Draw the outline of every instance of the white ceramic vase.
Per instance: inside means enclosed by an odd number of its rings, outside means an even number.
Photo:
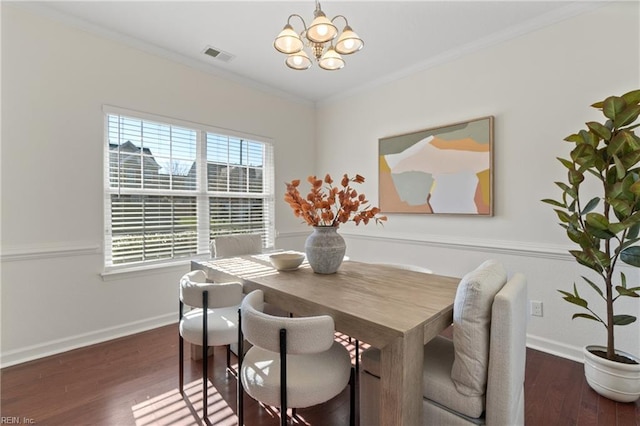
[[[583,349],[585,374],[586,379],[591,388],[601,395],[612,400],[620,402],[635,402],[640,396],[640,364],[628,364],[616,362],[595,355],[589,350],[601,350],[606,352],[606,346],[589,345]],[[617,353],[639,362],[640,359],[632,355],[622,351],[616,350]]]
[[[336,272],[342,263],[346,250],[346,244],[342,236],[337,233],[338,227],[328,226],[318,226],[313,228],[313,233],[306,239],[305,246],[306,258],[313,271],[320,274],[332,274]]]

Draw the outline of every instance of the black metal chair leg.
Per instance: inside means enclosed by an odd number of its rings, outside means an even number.
[[[355,426],[355,369],[351,367],[350,378],[350,409],[349,422],[350,426]]]
[[[281,405],[280,409],[281,421],[281,426],[287,426],[287,368],[286,357],[287,353],[286,336],[286,329],[282,328],[280,331],[280,387]]]
[[[357,340],[355,340],[355,367],[356,371],[359,371],[359,341]]]
[[[179,389],[180,393],[184,398],[184,340],[179,330]],[[183,303],[181,299],[179,302],[179,325],[181,321],[183,316]]]
[[[238,426],[244,426],[244,411],[243,413],[244,406],[243,402],[244,398],[244,394],[242,382],[241,377],[241,370],[243,359],[244,354],[243,347],[243,342],[244,340],[241,325],[241,311],[242,310],[238,309],[238,361],[237,384],[237,398]]]

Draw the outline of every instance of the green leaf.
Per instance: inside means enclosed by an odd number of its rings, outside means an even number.
[[[620,159],[622,163],[626,169],[630,169],[635,166],[639,161],[640,163],[640,148],[635,150],[621,156]]]
[[[576,170],[569,170],[568,175],[568,180],[571,185],[576,186],[580,184],[580,183],[584,181],[584,175],[580,172]]]
[[[588,213],[586,216],[586,222],[594,228],[601,230],[607,230],[609,225],[608,219],[603,215],[599,213]]]
[[[611,265],[611,260],[607,254],[599,250],[593,249],[587,251],[588,255],[594,257],[599,265],[603,268],[607,268]]]
[[[632,208],[630,204],[619,198],[611,199],[610,203],[620,219],[625,219],[629,217],[632,213]]]
[[[636,267],[640,267],[640,246],[633,246],[625,249],[620,253],[620,258],[623,262]]]
[[[576,190],[562,182],[554,182],[557,186],[561,188],[565,194],[569,195],[569,196],[574,199],[578,197],[577,196]]]
[[[603,105],[602,109],[605,116],[609,118],[615,122],[618,115],[620,113],[627,107],[627,103],[623,98],[614,96],[610,96],[603,101]]]
[[[592,148],[596,148],[598,146],[599,142],[599,138],[593,133],[589,131],[583,130],[582,129],[579,133],[582,137],[584,141],[584,145],[585,144],[592,147]]]
[[[627,228],[628,226],[623,223],[624,222],[620,222],[618,223],[610,223],[609,227],[609,231],[614,234],[617,234],[621,232]]]
[[[639,241],[640,241],[640,238],[635,238],[631,239],[628,239],[623,243],[616,249],[616,252],[619,252],[627,248],[628,247],[633,245]],[[627,235],[627,239],[629,235],[629,233],[628,232]]]
[[[640,105],[635,105],[626,108],[615,117],[614,122],[614,127],[618,128],[632,123],[637,119],[640,114]]]
[[[603,125],[597,122],[587,122],[586,124],[589,129],[597,136],[601,139],[608,140],[610,139],[612,135],[610,130]]]
[[[556,290],[565,296],[573,296],[573,294],[567,292],[562,290]]]
[[[568,207],[564,204],[552,199],[544,199],[540,201],[542,202],[553,205],[559,207],[565,208]]]
[[[579,263],[597,272],[602,272],[602,267],[593,259],[595,258],[588,256],[585,252],[577,250],[572,250],[568,252],[570,252]]]
[[[581,216],[586,214],[593,210],[598,204],[600,200],[600,198],[598,197],[594,197],[596,198],[591,199],[583,209],[580,214]]]
[[[639,196],[640,194],[640,180],[638,181],[637,181],[630,186],[629,189],[634,195]]]
[[[581,313],[577,313],[572,316],[572,319],[581,318],[583,318],[593,320],[598,322],[602,322],[600,319],[593,316],[589,314]]]
[[[636,321],[636,317],[628,315],[614,315],[613,317],[613,321],[614,325],[627,325],[632,323]]]
[[[567,223],[571,221],[571,217],[565,212],[564,211],[555,209],[554,211],[555,211],[560,221],[563,222]]]
[[[616,134],[616,136],[620,136],[624,142],[627,148],[634,150],[640,149],[640,138],[633,132],[628,128],[619,130]]]
[[[626,169],[625,167],[617,155],[613,155],[613,157],[615,164],[617,176],[617,180],[621,180],[625,177],[626,173]]]
[[[557,160],[563,164],[567,169],[572,170],[575,168],[574,165],[574,163],[566,159],[565,159],[558,157],[557,156]]]
[[[626,127],[625,130],[629,131],[634,129],[640,127],[640,123],[636,123],[638,124],[635,124],[631,126]]]
[[[626,93],[621,97],[630,105],[632,104],[636,104],[640,103],[640,88],[639,90],[634,90]]]
[[[594,163],[597,155],[595,147],[585,143],[577,145],[571,152],[570,155],[572,160],[576,163],[582,166],[587,167]]]
[[[627,238],[634,239],[638,237],[639,234],[640,236],[640,222],[637,222],[629,228],[629,232],[627,234]]]
[[[581,298],[571,295],[569,296],[565,296],[563,299],[570,303],[577,305],[581,307],[585,308],[588,306],[588,302],[585,300]]]
[[[568,237],[574,242],[582,247],[583,246],[589,246],[591,243],[590,237],[586,233],[581,231],[574,226],[566,226]]]
[[[584,143],[584,141],[583,137],[579,134],[573,134],[568,136],[563,140],[570,142],[580,143]]]
[[[640,297],[640,295],[634,291],[632,291],[621,286],[617,286],[615,287],[619,294],[622,296],[636,297],[636,298]]]
[[[622,149],[627,142],[627,138],[625,136],[625,132],[617,132],[610,141],[607,147],[607,152],[609,156],[616,154]]]
[[[626,275],[622,272],[620,273],[621,277],[621,286],[624,288],[626,288]]]
[[[585,276],[582,276],[583,279],[597,292],[600,296],[604,297],[604,295],[602,291],[597,284],[596,284]]]

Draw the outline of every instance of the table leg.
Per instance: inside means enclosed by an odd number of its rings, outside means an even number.
[[[423,412],[422,407],[422,381],[424,329],[419,327],[396,339],[381,350],[381,372],[380,426],[411,426],[422,425]]]

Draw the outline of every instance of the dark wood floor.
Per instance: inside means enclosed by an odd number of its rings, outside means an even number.
[[[198,419],[202,409],[201,388],[201,363],[189,360],[186,364],[185,373],[189,404],[182,399],[178,390],[177,368],[178,358],[176,325],[172,325],[135,335],[0,370],[2,423],[9,423],[14,416],[23,424],[30,422],[39,425],[111,425],[115,426],[188,425],[204,424]],[[530,426],[573,425],[640,426],[640,401],[633,404],[619,404],[598,396],[585,382],[581,364],[528,349],[525,385],[526,424]],[[209,404],[211,423],[220,426],[237,424],[235,378],[226,374],[224,349],[216,348],[210,377]],[[348,425],[348,390],[342,394],[323,405],[298,411],[297,425]],[[278,414],[269,408],[261,406],[246,397],[246,425],[278,425]]]

